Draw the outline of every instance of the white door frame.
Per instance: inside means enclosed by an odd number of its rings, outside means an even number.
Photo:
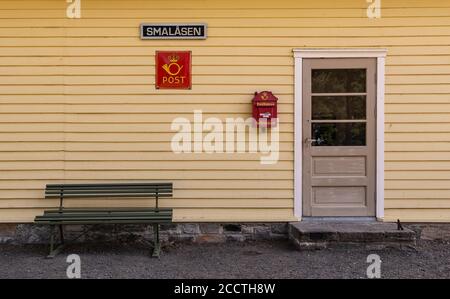
[[[302,173],[303,143],[302,132],[303,124],[302,113],[303,101],[302,97],[303,93],[303,80],[302,76],[303,72],[303,59],[314,58],[377,58],[377,69],[376,108],[377,112],[376,119],[376,212],[376,218],[381,222],[384,217],[384,125],[385,121],[384,108],[385,82],[385,63],[387,50],[378,48],[370,49],[313,49],[301,48],[293,50],[295,61],[295,80],[294,93],[295,109],[294,114],[295,130],[294,165],[294,215],[301,222],[303,212],[302,205]]]

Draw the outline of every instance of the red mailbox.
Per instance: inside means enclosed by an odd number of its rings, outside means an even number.
[[[268,91],[264,91],[260,93],[256,92],[252,101],[253,107],[253,117],[257,123],[258,127],[266,127],[268,128],[272,127],[276,127],[277,123],[277,104],[278,98],[274,96],[272,92]]]

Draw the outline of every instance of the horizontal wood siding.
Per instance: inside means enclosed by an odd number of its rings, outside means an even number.
[[[450,2],[446,0],[382,0],[382,19],[366,18],[366,0],[275,1],[261,0],[236,1],[232,0],[96,0],[82,1],[82,19],[74,20],[65,18],[66,0],[0,0],[0,222],[29,222],[44,209],[57,206],[57,201],[43,199],[43,189],[46,183],[133,181],[174,181],[174,199],[162,201],[162,205],[175,207],[175,220],[181,221],[295,221],[293,212],[294,122],[294,63],[292,49],[304,47],[382,47],[388,49],[386,72],[386,220],[423,221],[450,221]],[[169,128],[175,117],[193,118],[193,110],[203,110],[205,117],[249,117],[251,112],[250,100],[254,90],[272,90],[280,99],[280,162],[274,165],[260,165],[260,154],[198,154],[176,155],[171,152],[170,141],[174,133]],[[154,54],[155,50],[193,50],[193,87],[192,91],[154,90]],[[209,39],[202,41],[143,41],[139,39],[139,25],[143,22],[204,22],[209,24]],[[70,206],[147,205],[153,203],[141,200],[102,200],[85,199],[67,202]]]

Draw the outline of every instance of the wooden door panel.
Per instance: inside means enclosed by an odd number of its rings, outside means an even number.
[[[366,176],[366,156],[341,157],[316,156],[311,159],[312,163],[312,174],[313,178],[317,176]]]

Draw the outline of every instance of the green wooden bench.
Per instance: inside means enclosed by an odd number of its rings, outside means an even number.
[[[128,184],[52,184],[46,186],[45,195],[45,199],[59,199],[60,203],[59,208],[45,211],[43,215],[35,217],[35,223],[41,224],[51,225],[50,246],[50,250],[49,259],[54,257],[65,247],[64,232],[63,225],[87,225],[110,224],[153,224],[154,232],[154,244],[153,257],[159,257],[160,253],[160,242],[159,231],[161,223],[172,223],[172,218],[173,210],[168,208],[159,208],[159,199],[172,197],[173,191],[172,183],[132,183]],[[136,198],[154,198],[156,201],[155,207],[143,208],[64,208],[64,199],[97,198],[113,198],[111,197]],[[60,239],[60,243],[55,249],[55,235],[57,226],[59,227]],[[80,239],[87,231],[73,240]]]

